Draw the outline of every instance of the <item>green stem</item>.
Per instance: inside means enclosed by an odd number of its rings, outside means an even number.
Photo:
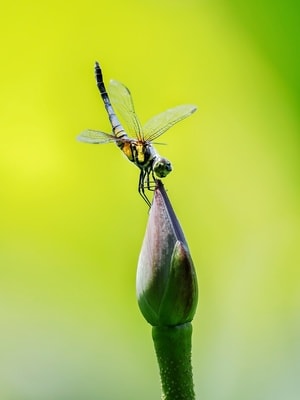
[[[153,326],[152,334],[161,376],[162,392],[162,400],[195,400],[195,395],[193,385],[193,381],[191,359],[191,345],[192,327],[191,323],[186,323],[186,324],[168,327],[158,326]]]

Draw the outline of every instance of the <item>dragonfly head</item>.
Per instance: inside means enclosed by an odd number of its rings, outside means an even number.
[[[165,159],[167,158],[158,157],[153,166],[153,171],[157,177],[162,178],[166,177],[172,170],[172,166],[169,160]]]

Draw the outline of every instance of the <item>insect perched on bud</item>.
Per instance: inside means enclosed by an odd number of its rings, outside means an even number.
[[[181,105],[167,110],[153,117],[142,125],[135,111],[134,105],[131,94],[128,88],[118,81],[111,80],[107,92],[104,82],[101,68],[97,61],[95,64],[95,74],[97,86],[104,104],[112,129],[112,133],[107,133],[89,129],[82,132],[78,137],[80,141],[92,144],[99,144],[115,142],[129,160],[139,168],[140,172],[138,187],[139,193],[149,206],[152,206],[145,192],[145,189],[152,190],[152,182],[156,183],[158,178],[165,178],[172,170],[171,162],[160,156],[151,143],[175,124],[193,114],[196,110],[196,106],[192,105]],[[126,130],[118,119],[117,113],[126,124]]]

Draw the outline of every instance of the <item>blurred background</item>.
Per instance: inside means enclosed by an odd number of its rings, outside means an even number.
[[[113,78],[125,83],[132,92],[137,112],[143,122],[153,115],[178,104],[190,103],[198,105],[198,112],[163,135],[159,152],[173,162],[174,171],[165,180],[165,186],[187,238],[197,270],[200,288],[199,306],[193,325],[193,366],[197,398],[209,400],[298,399],[300,390],[299,192],[299,115],[300,93],[299,58],[300,39],[299,4],[294,1],[263,1],[258,4],[234,0],[196,1],[157,0],[101,1],[16,1],[2,4],[1,19],[0,169],[1,187],[0,242],[0,394],[1,400],[124,400],[160,398],[159,376],[151,336],[151,327],[142,319],[135,297],[135,277],[137,261],[147,221],[147,206],[137,193],[138,169],[127,161],[114,145],[93,146],[76,142],[76,136],[86,128],[110,131],[109,122],[95,85],[93,68],[96,59],[101,63],[106,83]]]

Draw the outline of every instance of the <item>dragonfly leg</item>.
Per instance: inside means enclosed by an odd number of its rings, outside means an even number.
[[[156,187],[157,179],[155,177],[153,170],[148,170],[145,174],[146,176],[144,180],[146,181],[144,185],[144,187],[148,189],[150,191],[154,191]],[[150,181],[150,177],[152,178]]]
[[[145,193],[145,179],[147,179],[147,183],[149,184],[149,174],[142,169],[141,169],[139,178],[138,191],[141,196],[147,204],[150,208],[151,207],[151,203]]]
[[[154,191],[157,185],[157,178],[155,177],[153,169],[151,171],[153,181],[152,182],[153,185],[150,190]]]

